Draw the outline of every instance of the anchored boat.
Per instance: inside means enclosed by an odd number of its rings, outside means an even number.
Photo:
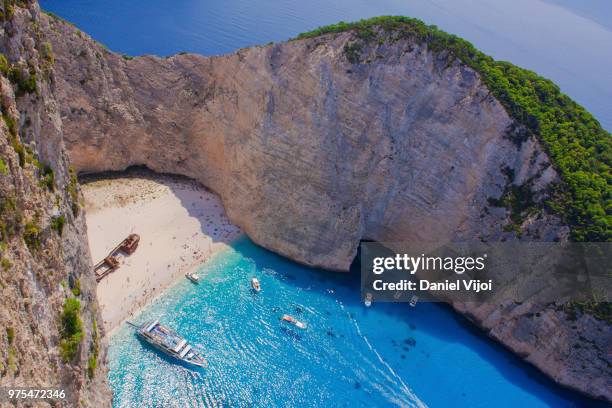
[[[416,306],[419,299],[419,297],[415,295],[413,295],[410,301],[410,306],[414,307]]]
[[[251,280],[251,284],[252,288],[255,292],[260,292],[261,290],[261,288],[259,280],[255,277],[254,276]]]
[[[281,320],[288,323],[292,324],[298,328],[302,329],[306,329],[306,324],[298,320],[292,316],[286,314],[282,316]]]
[[[192,346],[182,337],[167,327],[160,324],[158,320],[154,320],[146,323],[141,326],[137,326],[128,322],[128,323],[137,328],[136,332],[137,336],[165,354],[169,356],[189,364],[201,367],[207,367],[207,362],[203,357],[201,352]]]
[[[200,276],[195,273],[188,273],[185,275],[187,279],[188,279],[192,282],[196,284],[198,284],[200,280]]]

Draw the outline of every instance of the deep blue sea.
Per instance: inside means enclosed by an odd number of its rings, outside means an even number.
[[[446,307],[420,303],[415,309],[403,304],[377,304],[368,309],[359,302],[358,276],[313,270],[288,262],[244,239],[200,268],[203,281],[198,287],[185,280],[172,288],[134,319],[138,323],[157,317],[206,351],[209,369],[194,370],[176,364],[137,340],[127,325],[110,339],[110,381],[115,394],[114,407],[288,406],[309,407],[366,407],[426,405],[434,407],[547,407],[585,406],[590,403],[558,387],[481,334]],[[72,22],[115,51],[131,55],[153,54],[166,55],[186,51],[208,55],[227,53],[246,46],[284,40],[320,25],[381,15],[398,14],[416,17],[466,38],[495,58],[508,60],[553,79],[567,93],[594,113],[607,129],[612,129],[612,8],[606,0],[148,0],[40,0],[42,6]],[[302,332],[285,327],[278,319],[287,312],[308,323],[309,329]],[[259,277],[264,290],[255,296],[248,288],[251,276]]]
[[[204,350],[209,363],[208,369],[192,369],[175,363],[135,337],[131,327],[125,325],[110,340],[110,382],[115,394],[114,407],[195,407],[210,406],[239,407],[374,407],[427,405],[433,407],[583,407],[586,402],[561,389],[475,330],[445,306],[422,303],[413,308],[406,304],[376,304],[367,309],[360,301],[357,275],[332,273],[300,266],[271,253],[243,238],[200,268],[201,282],[198,286],[186,280],[171,288],[142,313],[132,319],[136,323],[158,319],[181,333],[193,344]],[[298,330],[278,321],[285,312],[308,324],[307,330]],[[250,288],[250,278],[259,277],[263,291],[255,295]]]

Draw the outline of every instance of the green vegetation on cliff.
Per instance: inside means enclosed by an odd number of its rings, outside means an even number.
[[[8,167],[3,158],[0,157],[0,174],[5,176],[8,175]]]
[[[65,301],[60,319],[60,350],[63,361],[67,362],[72,360],[76,355],[78,348],[83,337],[82,321],[80,315],[80,303],[77,299],[71,298],[65,299]]]
[[[478,72],[491,92],[503,105],[510,116],[536,136],[546,150],[563,182],[553,193],[554,198],[547,203],[555,213],[560,214],[571,227],[572,239],[576,241],[612,241],[612,175],[610,169],[612,154],[611,136],[590,113],[561,92],[558,86],[533,72],[503,61],[496,61],[478,50],[469,42],[412,18],[404,17],[377,17],[352,23],[340,23],[323,27],[299,35],[297,39],[311,38],[330,33],[337,33],[351,30],[355,32],[356,40],[345,47],[345,53],[350,63],[358,63],[360,50],[370,43],[380,45],[388,41],[407,39],[426,44],[433,52],[447,52]]]
[[[95,371],[97,367],[97,361],[99,353],[99,334],[97,325],[97,321],[94,317],[92,324],[92,341],[90,347],[90,356],[88,359],[88,374],[89,378],[93,378],[95,374]]]
[[[26,223],[24,227],[23,238],[29,250],[33,252],[39,250],[41,247],[41,235],[42,231],[34,219]]]

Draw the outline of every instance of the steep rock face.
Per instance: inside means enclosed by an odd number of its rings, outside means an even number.
[[[366,63],[354,64],[347,60],[344,48],[352,33],[245,50],[225,57],[177,56],[166,59],[149,57],[126,60],[88,42],[73,31],[59,29],[52,45],[57,52],[56,83],[70,158],[81,173],[123,169],[141,163],[155,170],[189,175],[220,193],[231,218],[261,245],[305,264],[346,271],[353,259],[360,239],[392,240],[437,240],[502,237],[505,212],[494,209],[484,212],[489,198],[499,198],[508,180],[502,169],[511,167],[518,176],[515,183],[537,174],[543,186],[556,176],[537,144],[530,140],[518,149],[506,135],[513,122],[498,102],[488,92],[474,71],[443,55],[431,53],[426,47],[405,40],[366,49],[361,57]],[[563,233],[552,218],[539,221],[541,233],[550,238]]]
[[[155,57],[123,58],[110,52],[73,27],[56,19],[43,16],[36,20],[38,35],[49,41],[54,54],[53,70],[43,85],[49,89],[42,97],[57,102],[38,113],[53,118],[49,134],[31,132],[41,156],[62,161],[62,142],[78,172],[116,171],[138,163],[157,171],[182,174],[196,179],[220,194],[231,219],[259,244],[302,263],[338,270],[348,269],[361,239],[394,240],[428,240],[519,239],[508,209],[491,206],[509,186],[528,185],[535,203],[541,202],[557,176],[536,140],[517,143],[512,135],[520,129],[473,71],[443,52],[435,52],[409,39],[384,39],[355,51],[354,33],[348,32],[241,51],[221,58],[181,55],[165,59]],[[455,307],[496,338],[562,384],[610,401],[610,358],[605,353],[609,330],[605,324],[583,314],[573,323],[553,307],[511,305],[498,309],[459,303]],[[568,230],[553,216],[542,211],[521,221],[521,239],[565,239]],[[65,163],[56,169],[60,186],[67,178]],[[594,347],[573,347],[583,337]],[[75,220],[74,233],[84,233]]]
[[[0,98],[2,112],[0,129],[0,387],[48,387],[65,390],[66,396],[57,406],[110,406],[111,396],[106,377],[106,350],[100,327],[96,323],[99,319],[84,219],[79,203],[80,197],[75,174],[71,174],[64,148],[58,106],[46,78],[51,75],[50,56],[46,54],[43,35],[38,29],[40,12],[36,4],[18,8],[10,2],[4,2],[0,24]],[[79,301],[78,317],[80,328],[75,328],[74,347],[68,350],[66,326],[62,324],[62,312],[68,298]]]

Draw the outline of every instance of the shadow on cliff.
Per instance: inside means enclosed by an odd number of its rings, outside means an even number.
[[[151,180],[168,187],[179,200],[183,208],[188,212],[189,216],[197,220],[200,225],[201,232],[210,238],[215,243],[219,242],[230,243],[238,228],[232,225],[226,217],[221,199],[207,188],[198,182],[188,177],[173,174],[157,173],[144,166],[132,166],[123,171],[111,171],[92,174],[79,175],[79,182],[86,183],[101,180],[109,180],[121,178],[135,178]]]

